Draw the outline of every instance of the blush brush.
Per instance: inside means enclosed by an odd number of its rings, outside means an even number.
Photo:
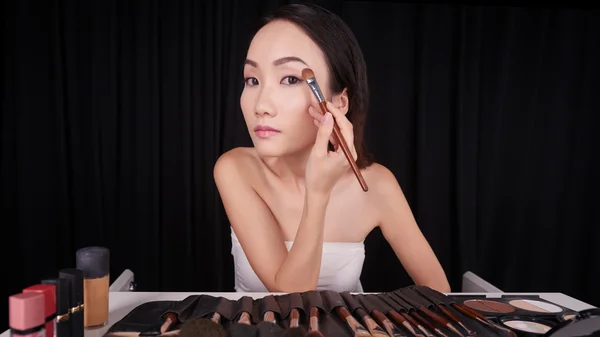
[[[343,306],[335,307],[335,311],[340,319],[340,320],[345,321],[354,334],[354,337],[372,337],[371,333],[361,324],[354,318],[347,308]]]
[[[346,141],[343,136],[337,123],[334,118],[333,138],[341,148],[362,188],[366,192],[368,191],[368,187],[355,161]],[[328,112],[324,96],[319,86],[313,71],[309,68],[302,69],[302,75],[306,82],[317,99],[322,113],[323,114]]]
[[[300,318],[299,310],[297,308],[293,308],[291,311],[290,316],[290,324],[289,328],[285,331],[284,336],[285,337],[305,337],[306,333],[306,329],[302,326],[299,324]]]
[[[309,331],[306,337],[324,337],[324,335],[320,332],[319,325],[319,309],[316,307],[311,307],[309,313]]]

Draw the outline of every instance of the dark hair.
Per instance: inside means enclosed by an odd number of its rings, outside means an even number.
[[[372,159],[366,148],[364,140],[364,129],[369,102],[369,92],[365,60],[357,40],[350,28],[340,17],[324,8],[314,4],[290,4],[279,8],[265,17],[262,21],[259,29],[270,22],[277,20],[285,20],[294,24],[304,31],[320,48],[324,52],[330,75],[329,84],[333,93],[340,93],[347,87],[349,99],[349,108],[347,117],[353,125],[355,147],[357,152],[357,166],[362,169],[372,164]]]

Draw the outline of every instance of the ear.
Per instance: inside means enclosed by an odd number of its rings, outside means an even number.
[[[338,108],[346,115],[349,109],[349,100],[347,90],[347,88],[343,88],[345,89],[339,94],[334,95],[333,98],[332,102],[334,106]]]

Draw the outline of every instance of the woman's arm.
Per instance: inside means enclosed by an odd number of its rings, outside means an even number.
[[[321,264],[324,218],[329,195],[320,193],[306,193],[304,210],[292,248],[288,253],[278,224],[268,207],[252,186],[252,167],[256,167],[254,160],[249,154],[234,149],[221,156],[216,163],[214,169],[214,178],[230,223],[236,234],[251,266],[262,282],[270,292],[301,292],[315,289],[317,285]]]
[[[450,292],[450,287],[445,273],[432,249],[416,223],[409,205],[393,173],[383,166],[377,165],[376,169],[377,181],[376,187],[371,190],[375,193],[374,200],[380,212],[380,227],[384,236],[391,246],[403,266],[414,282],[418,285],[428,286],[441,292]]]

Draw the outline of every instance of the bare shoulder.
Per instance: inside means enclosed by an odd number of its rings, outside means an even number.
[[[364,170],[365,179],[369,185],[369,190],[371,197],[379,202],[384,198],[384,200],[399,193],[402,195],[402,191],[396,177],[392,171],[383,165],[378,163],[374,163]]]
[[[240,179],[245,180],[250,178],[253,171],[258,167],[257,160],[254,149],[247,147],[239,147],[230,150],[222,154],[215,163],[213,170],[213,174],[217,184],[228,179]]]
[[[249,147],[238,147],[230,150],[220,155],[215,164],[215,170],[227,169],[232,166],[236,166],[240,164],[250,164],[256,159],[254,149]]]

